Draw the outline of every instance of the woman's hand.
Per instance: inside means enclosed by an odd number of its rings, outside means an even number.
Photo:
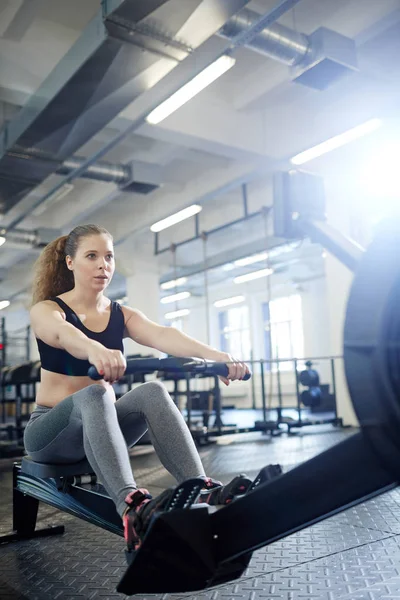
[[[221,353],[219,357],[215,359],[218,362],[223,362],[227,363],[228,368],[229,372],[227,377],[219,376],[220,379],[227,387],[230,383],[230,381],[237,380],[242,380],[245,375],[249,373],[249,369],[247,365],[243,362],[236,359],[227,353]]]
[[[94,342],[89,348],[88,357],[88,361],[94,366],[100,374],[104,376],[104,380],[113,383],[119,380],[123,375],[126,369],[127,364],[124,356],[120,350],[116,350],[108,349],[98,342]]]

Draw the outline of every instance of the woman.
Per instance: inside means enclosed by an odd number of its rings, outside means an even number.
[[[190,356],[230,363],[228,378],[220,378],[226,384],[235,379],[242,379],[249,369],[243,363],[232,361],[231,357],[193,339],[173,328],[160,326],[146,318],[141,312],[109,300],[104,294],[115,270],[112,236],[108,231],[95,225],[83,225],[50,243],[43,251],[36,264],[31,315],[32,328],[36,336],[41,360],[41,384],[36,400],[37,404],[25,429],[24,440],[26,451],[35,461],[53,463],[76,462],[86,457],[115,504],[124,524],[125,537],[129,550],[139,547],[142,535],[153,511],[165,503],[172,491],[168,490],[152,501],[147,490],[138,488],[132,473],[127,447],[135,445],[148,429],[152,442],[161,462],[179,483],[190,478],[203,478],[206,490],[223,484],[207,477],[189,431],[180,413],[162,384],[154,381],[143,384],[116,400],[112,384],[123,375],[126,367],[122,341],[126,336],[139,343],[176,356]],[[86,375],[90,365],[94,365],[105,378],[96,384]]]

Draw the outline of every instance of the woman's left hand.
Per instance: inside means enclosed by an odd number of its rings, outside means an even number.
[[[229,354],[224,353],[219,359],[218,357],[218,362],[223,362],[227,363],[228,368],[229,372],[227,377],[219,376],[220,379],[227,387],[230,383],[230,381],[237,380],[242,380],[245,375],[249,373],[249,369],[247,365],[243,362],[233,357]]]

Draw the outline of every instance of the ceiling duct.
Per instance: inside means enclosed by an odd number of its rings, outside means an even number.
[[[309,41],[306,35],[290,29],[278,23],[273,23],[254,36],[245,46],[262,54],[279,61],[289,66],[292,66],[302,61],[309,51]],[[244,9],[234,16],[222,27],[218,33],[221,37],[232,39],[241,34],[256,23],[261,16],[257,13],[248,9]]]
[[[3,184],[0,188],[0,202],[2,198],[6,183],[11,187],[17,183],[26,185],[26,189],[30,190],[40,184],[47,176],[49,169],[56,167],[55,174],[63,176],[67,175],[82,165],[86,159],[78,156],[66,160],[60,164],[41,153],[30,152],[18,147],[15,151],[9,151],[0,162],[0,180]],[[156,165],[150,165],[138,161],[128,164],[112,164],[105,161],[100,161],[87,167],[80,177],[96,181],[101,181],[118,185],[122,191],[143,194],[147,194],[156,189],[162,184],[162,169]],[[21,173],[25,174],[21,182]],[[2,201],[6,202],[6,195]]]
[[[17,247],[31,249],[37,248],[40,249],[45,247],[49,243],[61,235],[62,235],[62,231],[58,229],[41,227],[35,230],[15,229],[12,231],[5,230],[0,228],[0,236],[5,236],[7,244],[10,244],[13,248]]]
[[[248,0],[180,0],[103,0],[101,10],[89,24],[81,36],[15,118],[0,131],[0,212],[5,213],[49,175],[68,168],[65,164],[75,152],[103,128],[134,100],[153,86],[177,65],[220,29],[223,24],[246,5]],[[10,169],[10,163],[21,148],[45,153],[54,159],[43,164],[34,179],[25,171],[26,162],[20,162]],[[91,175],[104,176],[104,166],[93,166]],[[147,76],[150,68],[153,76]]]
[[[129,167],[122,164],[115,164],[115,165],[102,161],[89,166],[82,174],[81,177],[94,180],[120,184],[122,185],[128,183],[131,178],[131,171]],[[63,162],[61,166],[57,169],[56,173],[60,175],[67,175],[74,170],[80,167],[86,158],[73,157]]]
[[[322,26],[309,36],[291,29],[278,23],[273,23],[252,37],[244,46],[291,67],[293,81],[300,83],[316,89],[325,89],[345,74],[357,69],[356,47],[354,41]],[[233,40],[255,24],[261,18],[257,12],[245,8],[231,18],[218,32],[221,37]]]
[[[104,161],[100,161],[89,166],[80,176],[84,178],[118,184],[121,190],[141,194],[147,194],[156,189],[162,184],[162,169],[156,165],[144,163],[140,161],[135,161],[130,164],[111,164]],[[80,168],[86,159],[78,157],[74,157],[63,162],[61,166],[57,169],[56,173],[60,175],[67,175],[76,169]]]

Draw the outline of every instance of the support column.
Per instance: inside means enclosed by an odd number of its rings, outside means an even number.
[[[127,304],[132,308],[137,309],[144,313],[146,317],[157,323],[161,322],[160,298],[158,265],[156,258],[147,257],[143,259],[136,257],[127,261],[123,259],[123,268],[118,269],[126,274],[126,286]],[[151,353],[158,357],[159,352],[141,345],[129,339],[124,340],[125,355],[136,354],[144,354]]]

